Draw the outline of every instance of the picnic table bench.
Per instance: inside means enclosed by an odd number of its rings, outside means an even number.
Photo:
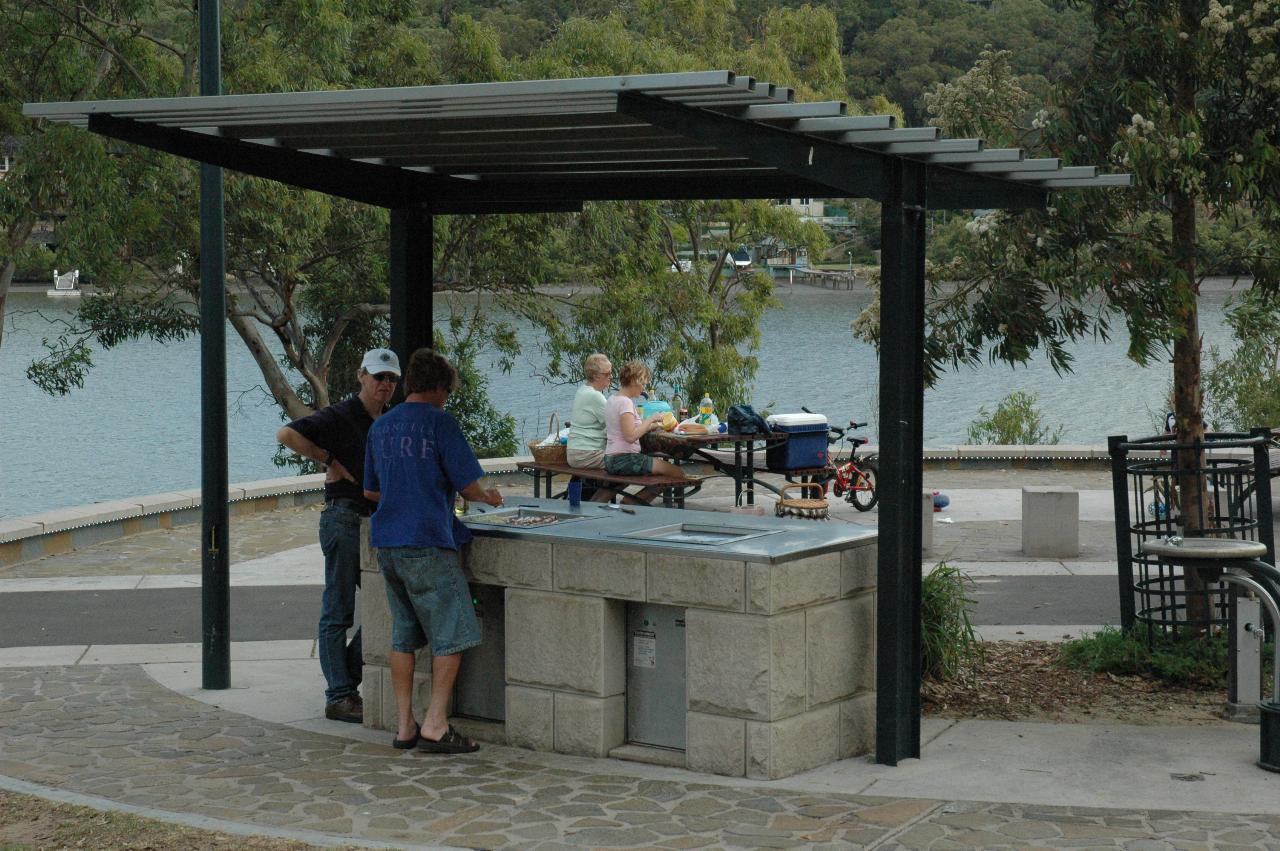
[[[720,433],[683,435],[649,432],[640,438],[642,451],[679,461],[695,461],[707,463],[718,473],[733,479],[735,487],[735,505],[755,506],[755,487],[758,485],[780,497],[783,489],[762,478],[761,473],[780,475],[789,483],[823,483],[830,477],[833,471],[827,467],[775,470],[768,467],[764,448],[785,442],[788,438],[786,433],[750,434]]]
[[[555,476],[575,477],[595,488],[594,501],[602,501],[601,496],[608,496],[608,502],[620,496],[624,502],[643,503],[647,504],[656,498],[656,493],[649,499],[640,498],[637,493],[650,489],[660,488],[664,507],[684,508],[685,498],[699,492],[703,479],[676,477],[652,474],[629,476],[611,474],[600,468],[586,468],[574,467],[567,464],[546,464],[534,462],[519,462],[516,468],[534,477],[534,497],[541,497],[544,480],[547,498],[565,498],[565,492],[553,493],[553,480]],[[636,492],[629,492],[628,488],[636,488]]]

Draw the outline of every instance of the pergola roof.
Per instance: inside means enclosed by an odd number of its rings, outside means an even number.
[[[895,159],[916,160],[928,168],[927,205],[932,208],[1039,207],[1050,189],[1131,185],[1129,174],[1099,175],[1093,166],[1065,167],[1056,159],[1027,159],[1021,149],[988,149],[980,139],[946,139],[936,127],[897,128],[892,115],[850,115],[842,102],[795,103],[793,91],[726,71],[357,90],[108,101],[26,104],[24,115],[82,126],[102,134],[258,176],[387,207],[423,203],[437,213],[575,209],[584,200],[767,197],[866,197],[882,200],[886,171]]]

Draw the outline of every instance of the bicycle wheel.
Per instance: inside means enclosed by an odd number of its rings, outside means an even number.
[[[847,495],[848,501],[859,511],[865,512],[874,507],[878,500],[878,493],[876,489],[876,468],[869,463],[859,464],[859,471],[854,477]]]

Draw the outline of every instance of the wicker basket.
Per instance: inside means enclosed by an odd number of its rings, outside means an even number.
[[[780,517],[789,515],[798,517],[816,519],[828,519],[829,511],[824,485],[816,482],[794,483],[783,486],[779,492],[779,498],[775,506],[775,514]],[[800,490],[801,497],[788,497],[787,493],[792,490]],[[810,491],[815,495],[811,497],[803,496],[806,491]]]
[[[528,441],[527,445],[533,457],[535,463],[542,464],[567,465],[567,450],[566,445],[558,442],[548,446],[541,445],[541,439]],[[553,412],[550,417],[548,434],[557,434],[560,430],[558,414]]]

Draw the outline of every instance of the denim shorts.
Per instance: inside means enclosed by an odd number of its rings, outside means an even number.
[[[652,473],[654,460],[651,456],[641,453],[620,454],[606,455],[604,459],[606,472],[616,475],[647,475]]]
[[[387,601],[392,617],[391,649],[400,652],[412,652],[429,644],[433,656],[453,655],[481,643],[481,634],[467,582],[461,568],[457,551],[439,548],[398,547],[378,549],[378,558],[385,581]]]

